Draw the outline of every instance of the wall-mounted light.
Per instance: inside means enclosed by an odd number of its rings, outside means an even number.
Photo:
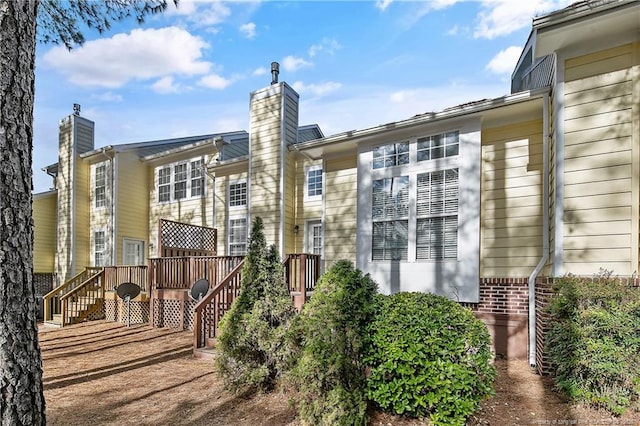
[[[297,225],[296,224],[293,228],[293,233],[296,234],[297,234],[299,230],[299,226]]]

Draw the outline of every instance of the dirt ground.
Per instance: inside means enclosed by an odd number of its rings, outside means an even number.
[[[96,425],[239,425],[298,426],[294,409],[289,406],[287,396],[279,392],[251,397],[232,396],[224,391],[212,368],[212,361],[195,359],[192,355],[192,333],[168,329],[156,329],[139,325],[128,327],[115,323],[96,321],[58,329],[41,326],[40,330],[48,424],[53,426]],[[636,413],[615,419],[605,413],[567,404],[554,392],[551,380],[535,375],[524,361],[496,360],[498,374],[495,397],[484,402],[481,407],[468,421],[468,425],[640,425],[640,414]],[[371,424],[375,426],[406,426],[427,425],[428,421],[401,418],[374,412]]]

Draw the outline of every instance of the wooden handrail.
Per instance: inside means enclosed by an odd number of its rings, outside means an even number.
[[[58,297],[62,293],[66,293],[72,290],[80,284],[81,284],[90,276],[95,274],[95,271],[101,271],[102,267],[86,267],[85,270],[65,282],[43,296],[44,312],[44,320],[49,321],[53,319],[53,308],[54,298]],[[56,308],[60,307],[56,302]]]
[[[206,337],[203,336],[202,323],[202,312],[220,293],[228,287],[230,283],[240,275],[244,264],[244,259],[236,265],[222,281],[218,284],[199,301],[194,308],[194,348],[199,348],[205,345]],[[214,321],[217,323],[213,325],[213,332],[215,336],[218,320],[217,315],[214,315]],[[228,302],[231,303],[235,297],[233,294],[232,300]]]
[[[92,275],[82,283],[61,296],[59,298],[61,305],[61,312],[62,318],[61,325],[64,326],[71,323],[71,319],[78,316],[83,312],[75,312],[77,309],[72,312],[79,315],[70,315],[69,308],[69,301],[76,296],[78,296],[81,292],[86,290],[91,284],[95,284],[97,280],[100,287],[100,295],[103,296],[105,290],[104,269],[102,269],[97,273]]]
[[[219,283],[198,302],[194,308],[194,350],[206,345],[207,338],[216,336],[219,320],[225,312],[221,311],[221,304],[228,308],[237,295],[235,293],[240,288],[230,288],[233,284],[242,279],[241,272],[244,265],[244,259],[238,264]],[[301,309],[307,298],[311,294],[320,275],[320,255],[303,253],[301,254],[289,254],[285,256],[283,262],[286,283],[290,292],[294,306]],[[204,316],[208,307],[213,309],[211,318],[212,324],[205,324]],[[222,296],[226,296],[224,301],[217,300]],[[225,289],[229,294],[224,295]]]

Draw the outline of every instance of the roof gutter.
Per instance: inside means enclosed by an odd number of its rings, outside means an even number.
[[[464,105],[447,109],[443,111],[421,114],[405,120],[386,124],[361,130],[353,130],[296,145],[296,149],[299,151],[332,145],[349,140],[370,137],[391,130],[402,130],[421,125],[434,123],[443,120],[462,117],[510,105],[528,101],[541,97],[548,93],[549,89],[545,86],[544,88],[526,91],[513,94],[498,98],[490,99],[478,102],[471,105]]]
[[[536,342],[537,338],[536,331],[536,325],[537,317],[535,300],[536,286],[536,280],[549,258],[549,250],[550,246],[549,237],[549,172],[550,168],[549,161],[549,94],[548,92],[543,95],[543,167],[542,174],[543,178],[542,189],[542,208],[543,212],[542,225],[542,255],[537,265],[528,278],[528,300],[529,304],[528,309],[529,345],[529,362],[530,366],[536,366]]]

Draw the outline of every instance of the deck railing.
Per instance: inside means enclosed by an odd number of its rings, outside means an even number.
[[[242,272],[244,259],[231,270],[227,276],[223,279],[209,292],[198,302],[194,308],[194,349],[203,347],[207,345],[207,340],[212,339],[216,336],[219,323],[223,316],[229,309],[232,303],[239,294],[242,277]]]
[[[285,270],[285,278],[295,307],[300,311],[304,304],[311,295],[320,275],[320,256],[315,254],[288,254],[285,258],[283,262]]]
[[[197,257],[179,257],[153,258],[149,259],[149,282],[152,289],[189,289],[193,283],[202,278],[207,279],[213,287],[218,283],[239,263],[243,260],[244,256],[201,256]]]
[[[228,311],[240,291],[244,261],[242,260],[222,279],[197,304],[194,309],[194,350],[207,346],[208,342],[217,336],[219,323],[224,314]],[[316,283],[320,275],[320,256],[311,254],[290,254],[285,257],[283,263],[286,283],[291,294],[293,305],[300,309],[313,292]]]
[[[44,321],[53,321],[53,315],[58,315],[62,313],[60,300],[61,296],[73,291],[73,290],[81,285],[88,279],[102,271],[102,267],[87,267],[86,269],[43,296],[44,312]]]
[[[105,266],[104,269],[105,291],[115,291],[115,288],[119,285],[126,282],[130,282],[139,285],[142,292],[146,292],[148,289],[147,265],[136,265],[132,266]]]
[[[104,299],[105,287],[105,274],[104,269],[93,275],[72,290],[60,296],[61,312],[61,325],[64,326],[80,322],[86,318],[101,307]]]

